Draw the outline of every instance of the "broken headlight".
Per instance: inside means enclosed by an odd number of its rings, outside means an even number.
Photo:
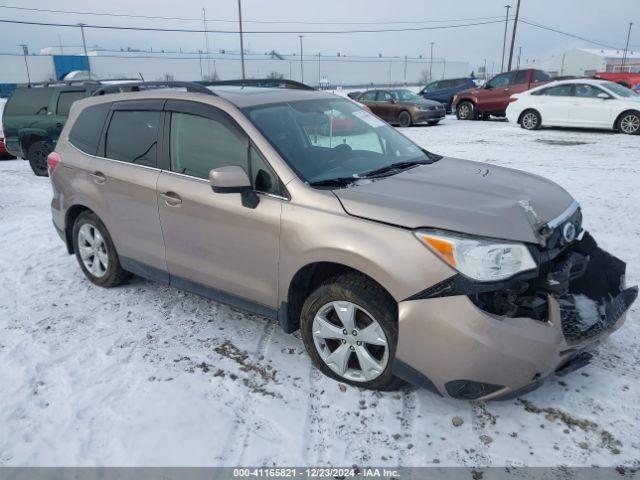
[[[417,238],[444,261],[462,274],[472,279],[480,281],[497,281],[506,279],[518,273],[531,270],[536,268],[536,264],[525,244],[478,237],[473,237],[432,230],[421,230],[414,233]]]

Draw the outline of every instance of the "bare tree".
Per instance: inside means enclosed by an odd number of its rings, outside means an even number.
[[[276,80],[280,80],[284,79],[284,75],[276,71],[271,71],[267,76],[268,79]]]

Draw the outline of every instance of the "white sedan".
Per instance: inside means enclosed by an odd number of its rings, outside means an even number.
[[[625,87],[609,81],[585,78],[552,82],[524,92],[512,95],[506,113],[508,121],[520,124],[523,129],[534,130],[544,126],[576,127],[614,130],[629,134],[640,134],[640,95]]]

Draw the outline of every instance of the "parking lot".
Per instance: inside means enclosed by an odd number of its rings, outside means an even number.
[[[446,400],[426,391],[406,388],[398,392],[372,392],[336,383],[314,370],[298,335],[285,335],[277,324],[183,292],[135,277],[128,285],[107,291],[88,282],[53,230],[49,209],[51,191],[48,178],[35,177],[25,161],[0,161],[0,386],[0,465],[100,465],[107,466],[182,465],[494,465],[640,465],[640,441],[636,430],[640,420],[640,317],[637,304],[632,307],[624,327],[600,346],[591,365],[562,378],[553,378],[536,391],[518,399],[489,403]],[[638,137],[595,131],[561,130],[526,131],[504,121],[461,122],[449,115],[438,127],[410,127],[401,130],[420,145],[436,153],[529,171],[550,178],[572,193],[583,208],[584,225],[605,249],[627,262],[628,284],[640,284],[640,207]]]

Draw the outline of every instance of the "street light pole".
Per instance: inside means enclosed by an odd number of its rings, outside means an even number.
[[[521,0],[517,0],[516,12],[515,15],[513,28],[512,32],[512,36],[510,50],[508,65],[508,71],[510,71],[512,66],[512,62],[514,50],[516,33],[520,7]]]
[[[238,0],[239,27],[240,40],[241,60],[242,78],[244,81],[245,77],[245,65],[244,58],[243,35],[242,18],[241,7],[241,0]]]
[[[509,5],[505,5],[506,11],[505,24],[503,42],[502,56],[501,63],[501,74],[504,70],[504,64],[506,48],[506,39],[508,26],[509,12],[510,8],[513,8]]]
[[[433,42],[430,42],[430,57],[429,76],[429,80],[431,83],[432,78],[432,74],[433,56],[433,47],[435,42],[431,41]]]
[[[304,83],[303,64],[303,36],[299,34],[300,48],[300,63],[301,79],[301,83]]]
[[[91,66],[87,51],[86,44],[85,34],[84,31],[84,26],[87,24],[81,23],[76,24],[80,27],[81,31],[83,45],[84,55],[87,60],[87,64],[89,76],[90,79],[91,77]]]
[[[28,52],[28,48],[26,44],[19,44],[22,48],[23,54],[26,70],[29,85],[31,83],[30,78],[30,74],[27,59]]]
[[[634,22],[629,22],[629,26],[627,38],[624,52],[622,62],[622,67],[624,67],[626,63],[627,54],[630,37],[631,30],[633,23]]]

